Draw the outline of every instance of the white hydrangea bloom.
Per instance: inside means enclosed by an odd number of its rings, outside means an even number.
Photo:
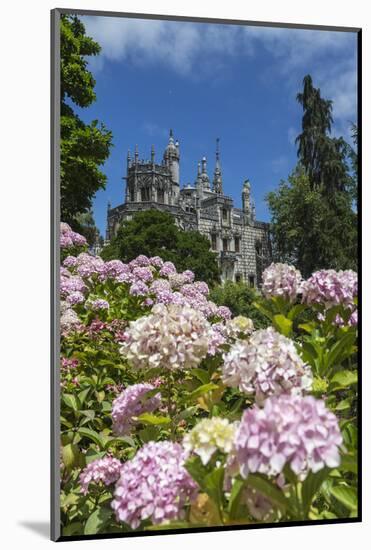
[[[201,420],[190,432],[186,434],[183,440],[183,446],[187,452],[193,452],[199,456],[205,466],[209,461],[216,450],[219,450],[225,453],[231,452],[237,427],[237,423],[231,423],[226,419],[218,417],[211,417],[213,418]]]
[[[207,356],[211,326],[203,314],[189,307],[172,304],[168,306],[161,303],[154,306],[150,315],[142,317],[131,323],[124,335],[124,339],[120,351],[135,368],[152,368],[161,367],[168,370],[189,369],[197,367],[203,358]]]

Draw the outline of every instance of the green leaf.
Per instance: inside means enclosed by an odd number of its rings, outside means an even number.
[[[294,321],[299,314],[306,309],[307,306],[304,304],[295,304],[297,305],[293,306],[287,315],[287,318],[292,321]]]
[[[85,437],[89,439],[95,443],[103,450],[105,445],[105,438],[104,438],[99,434],[95,431],[91,429],[83,427],[78,428],[78,434],[83,437]]]
[[[359,473],[358,472],[358,464],[357,459],[355,455],[349,453],[342,456],[341,465],[340,463],[339,469],[343,472],[351,472],[355,474]]]
[[[259,311],[269,319],[272,321],[273,321],[273,313],[266,308],[261,304],[257,302],[253,302],[252,305]]]
[[[170,423],[171,421],[172,420],[168,417],[163,416],[159,416],[149,413],[144,413],[137,417],[137,418],[141,423],[151,425],[157,426],[158,425],[166,425]]]
[[[330,381],[332,385],[337,386],[335,387],[345,388],[357,383],[358,379],[358,375],[357,371],[354,371],[345,370],[338,372],[332,377],[331,381]]]
[[[343,360],[354,352],[353,347],[356,337],[355,331],[351,331],[344,334],[334,345],[329,352],[327,356],[327,368],[330,368],[337,363],[340,364]]]
[[[347,486],[339,485],[330,488],[330,493],[340,502],[347,508],[352,512],[356,512],[358,508],[358,504],[357,491],[354,489]]]
[[[234,482],[232,488],[229,501],[228,510],[229,515],[229,519],[236,519],[238,516],[238,511],[245,484],[245,481],[237,478]]]
[[[214,501],[218,506],[219,510],[222,510],[223,506],[223,491],[224,471],[224,467],[220,467],[218,468],[214,468],[212,472],[206,475],[204,483],[205,491]]]
[[[272,503],[283,511],[285,511],[288,507],[288,501],[282,491],[268,479],[264,478],[258,474],[249,474],[247,480],[247,484],[268,498]]]
[[[206,469],[203,465],[199,457],[197,456],[191,458],[185,463],[185,467],[195,481],[197,482],[201,489],[203,489],[206,493],[205,482],[205,477]]]
[[[319,490],[323,482],[329,474],[329,469],[325,468],[316,473],[310,472],[307,476],[305,480],[302,484],[302,496],[304,516],[306,519],[308,516],[309,510],[314,497]]]
[[[287,337],[291,334],[292,328],[292,321],[283,315],[281,314],[275,314],[273,318],[273,324],[276,329],[282,334]]]
[[[107,441],[105,445],[105,449],[107,449],[112,446],[126,446],[135,447],[135,442],[133,438],[129,436],[120,436],[122,437],[117,437],[111,438]]]
[[[202,395],[210,391],[214,390],[219,389],[219,386],[213,383],[209,383],[201,386],[200,386],[192,392],[191,393],[189,397],[192,400],[196,399]]]
[[[62,447],[62,460],[66,468],[69,470],[73,469],[76,466],[82,463],[83,456],[81,454],[78,446],[70,443]]]
[[[313,334],[312,333],[315,327],[314,324],[308,323],[301,323],[303,324],[299,324],[298,327],[299,328],[303,330],[309,334]]]
[[[86,522],[84,530],[84,534],[87,535],[97,534],[110,520],[112,516],[112,510],[104,507],[100,507],[95,510],[89,517]]]
[[[199,368],[195,368],[191,370],[190,373],[204,384],[206,384],[210,382],[210,377],[208,371],[204,371],[206,370]]]
[[[77,412],[79,408],[79,404],[77,399],[75,395],[71,394],[62,394],[62,399],[66,406],[72,409],[76,412]]]
[[[83,532],[83,524],[80,522],[74,522],[62,528],[62,532],[63,536],[70,536],[80,534],[84,533]]]
[[[87,396],[90,391],[91,388],[87,388],[78,393],[78,398],[81,406],[83,405]]]
[[[334,410],[338,411],[342,411],[346,410],[350,408],[352,403],[352,399],[348,398],[343,400],[342,400],[335,406]]]

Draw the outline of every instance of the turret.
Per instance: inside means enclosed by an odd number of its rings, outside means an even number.
[[[251,213],[250,192],[250,183],[248,179],[244,181],[242,193],[242,208],[244,212],[249,214]]]
[[[206,162],[206,157],[203,157],[202,160],[202,165],[201,178],[203,189],[208,190],[210,190],[210,181],[207,173]]]
[[[169,140],[168,145],[165,150],[164,155],[164,160],[166,165],[169,166],[172,177],[172,180],[175,185],[179,186],[180,181],[179,170],[180,151],[179,150],[179,142],[174,143],[173,132],[170,128]]]
[[[223,194],[222,181],[222,175],[220,163],[219,142],[219,138],[217,138],[216,143],[216,163],[214,172],[213,185],[213,191],[218,194]]]

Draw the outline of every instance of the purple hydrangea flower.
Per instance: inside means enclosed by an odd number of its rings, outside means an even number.
[[[93,310],[94,311],[109,309],[109,302],[103,299],[95,299],[97,300],[90,301],[88,304],[89,308]]]
[[[106,486],[110,485],[116,482],[119,478],[122,465],[119,460],[110,456],[106,456],[106,457],[92,461],[86,466],[79,476],[79,480],[81,487],[81,491],[86,495],[88,492],[90,483],[97,483],[101,482]]]
[[[149,293],[149,289],[147,285],[142,281],[140,280],[136,280],[138,281],[133,282],[131,286],[130,287],[129,294],[135,296],[145,296]]]
[[[82,303],[85,301],[85,298],[81,291],[75,291],[73,292],[71,292],[66,298],[67,303],[74,305]]]
[[[134,418],[145,412],[152,412],[160,406],[161,402],[161,394],[159,393],[146,399],[146,394],[156,388],[152,385],[147,383],[142,384],[136,384],[128,387],[113,401],[112,408],[113,432],[118,435],[123,435],[128,434],[136,422]]]
[[[153,274],[150,268],[148,267],[135,267],[132,272],[134,277],[138,280],[140,280],[146,283],[152,282],[153,278]]]
[[[339,466],[340,462],[339,448],[342,443],[342,436],[336,416],[326,408],[325,403],[310,396],[282,395],[278,397],[271,397],[266,400],[263,410],[256,405],[244,412],[235,436],[234,450],[231,456],[231,464],[238,469],[240,474],[245,478],[251,473],[257,472],[271,476],[275,476],[281,473],[286,463],[303,481],[310,470],[315,473],[325,467],[333,468]]]
[[[224,320],[230,320],[232,317],[232,313],[230,309],[228,307],[224,306],[219,306],[217,309],[217,311],[216,315]]]
[[[150,264],[157,268],[161,268],[162,267],[164,263],[162,259],[158,256],[154,256],[156,257],[151,257],[149,261],[150,261]]]
[[[262,292],[266,298],[277,297],[282,297],[290,301],[295,301],[297,295],[300,290],[302,280],[301,273],[293,266],[281,263],[273,263],[263,271],[262,279],[263,277]]]
[[[133,269],[136,267],[145,267],[150,265],[150,260],[147,256],[143,255],[139,255],[138,257],[133,260],[129,263],[129,266]]]
[[[171,262],[169,261],[165,261],[159,272],[160,276],[164,277],[168,277],[173,274],[176,274],[177,272],[175,265]]]
[[[122,465],[120,477],[116,484],[112,506],[116,514],[117,521],[126,523],[133,529],[137,529],[143,520],[150,520],[154,525],[184,517],[184,505],[195,498],[197,494],[197,486],[185,468],[186,453],[181,445],[167,441],[161,442],[150,442],[146,444],[136,453],[135,457]]]

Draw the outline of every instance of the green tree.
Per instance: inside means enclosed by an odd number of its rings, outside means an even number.
[[[357,215],[352,209],[352,199],[350,194],[344,193],[335,193],[331,201],[325,201],[321,187],[313,188],[308,177],[299,166],[289,178],[287,182],[282,181],[277,190],[268,194],[266,199],[271,213],[271,230],[273,245],[273,257],[275,261],[280,261],[294,264],[302,273],[304,277],[308,277],[313,271],[324,268],[345,269],[357,269]]]
[[[270,208],[272,220],[271,227],[273,255],[276,261],[290,262],[296,265],[305,277],[315,270],[323,268],[346,269],[357,269],[357,247],[356,176],[354,172],[354,159],[351,148],[342,137],[336,138],[330,137],[332,121],[332,101],[321,97],[320,90],[314,87],[311,77],[307,75],[303,81],[303,91],[296,96],[303,109],[302,132],[297,138],[299,163],[286,182],[281,182],[277,190],[268,194],[266,199]]]
[[[98,241],[100,241],[101,237],[98,228],[96,227],[92,211],[90,209],[88,212],[84,213],[77,214],[75,218],[74,225],[76,230],[81,234],[85,236],[87,240],[89,245],[94,245]]]
[[[258,310],[253,304],[261,299],[260,293],[254,288],[249,287],[246,283],[242,282],[237,283],[231,281],[227,281],[222,285],[218,285],[213,288],[210,293],[210,299],[219,305],[225,305],[231,309],[233,316],[242,315],[250,318],[253,320],[255,329],[266,328],[269,324],[268,319],[262,314]]]
[[[178,228],[171,214],[154,210],[148,210],[135,214],[132,220],[128,221],[121,226],[117,234],[108,246],[103,249],[102,256],[105,260],[117,258],[127,262],[142,254],[149,256],[159,256],[166,261],[172,261],[179,272],[188,269],[193,271],[198,280],[202,280],[211,285],[219,281],[220,277],[216,254],[211,251],[209,240],[203,235],[195,231],[184,231]]]
[[[96,99],[94,89],[95,81],[91,73],[87,68],[87,57],[97,55],[100,51],[100,45],[85,34],[84,24],[75,16],[62,15],[60,25],[61,63],[61,144],[60,148],[61,158],[61,219],[71,224],[72,228],[80,228],[76,218],[78,214],[88,212],[92,205],[92,200],[96,192],[105,187],[106,177],[100,168],[108,157],[112,141],[112,135],[103,124],[94,119],[90,124],[85,124],[73,109],[73,105],[83,108],[90,106]]]

